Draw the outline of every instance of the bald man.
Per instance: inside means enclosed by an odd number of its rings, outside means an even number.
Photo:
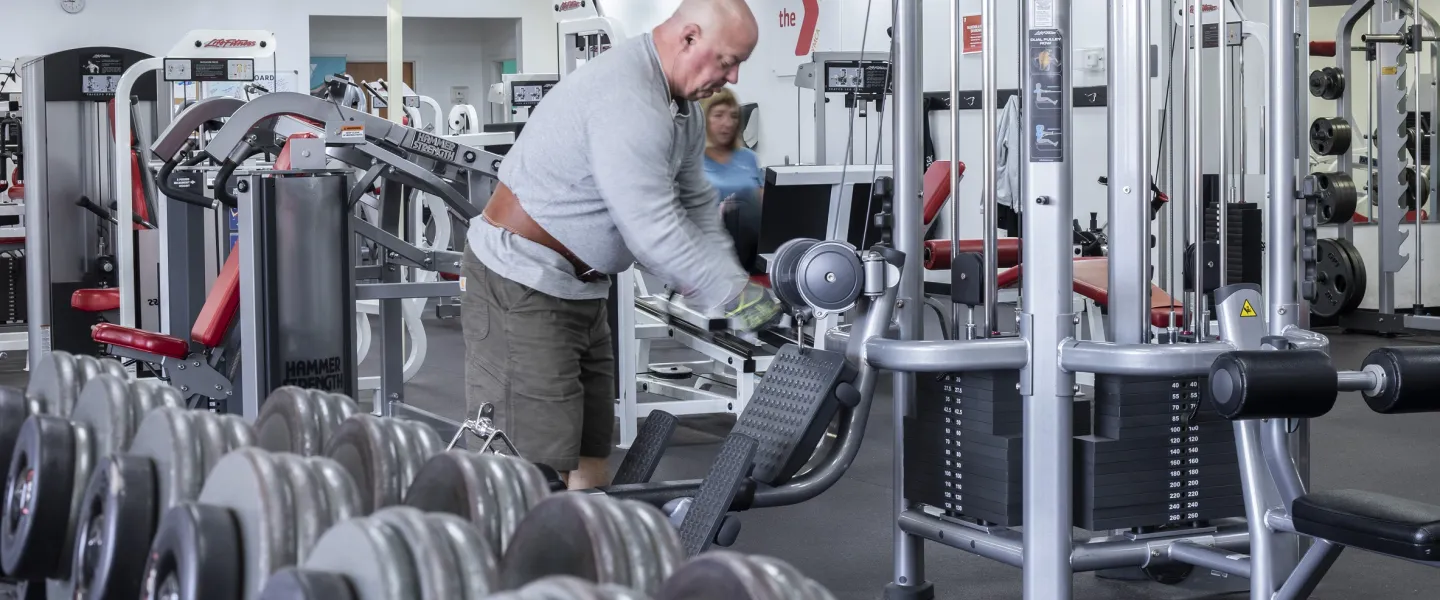
[[[463,325],[467,356],[467,405],[472,414],[485,401],[496,404],[497,426],[506,431],[526,458],[564,473],[572,490],[608,484],[607,458],[614,443],[615,361],[607,319],[608,275],[621,273],[638,261],[685,296],[689,306],[729,318],[736,328],[753,332],[779,319],[780,308],[768,291],[749,282],[734,253],[717,208],[717,195],[702,171],[706,123],[697,101],[738,80],[739,65],[751,55],[758,37],[757,23],[743,0],[686,0],[672,17],[651,32],[621,42],[559,82],[536,109],[499,169],[500,185],[480,219],[472,220],[464,266]]]

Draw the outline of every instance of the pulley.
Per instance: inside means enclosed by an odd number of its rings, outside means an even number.
[[[1347,223],[1353,218],[1358,201],[1358,190],[1352,177],[1344,172],[1326,173],[1312,173],[1313,191],[1317,204],[1317,217],[1320,225],[1335,225]]]
[[[1315,298],[1311,305],[1312,313],[1320,317],[1331,318],[1354,311],[1364,298],[1368,281],[1363,258],[1352,243],[1344,239],[1319,239],[1316,245],[1317,256],[1316,291]]]
[[[828,313],[840,313],[851,309],[864,291],[865,269],[854,247],[844,241],[827,241],[817,243],[804,253],[797,264],[795,277],[799,293],[807,305],[816,310]]]
[[[1311,94],[1316,97],[1328,100],[1337,100],[1343,95],[1345,88],[1345,78],[1342,70],[1336,67],[1328,67],[1311,72],[1309,79],[1309,89]]]
[[[797,280],[797,266],[802,256],[820,241],[807,238],[796,238],[782,244],[776,251],[768,266],[768,273],[771,283],[772,290],[780,301],[793,310],[805,309],[807,305],[799,290]]]
[[[1341,155],[1349,151],[1352,139],[1352,128],[1343,118],[1337,117],[1321,118],[1314,120],[1310,129],[1310,143],[1313,150],[1319,154],[1327,156],[1336,156]]]

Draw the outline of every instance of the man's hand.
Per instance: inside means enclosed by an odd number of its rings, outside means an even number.
[[[752,282],[748,282],[737,296],[723,306],[724,315],[730,322],[732,328],[738,331],[749,332],[765,329],[777,323],[783,315],[781,305],[773,295],[770,290]]]

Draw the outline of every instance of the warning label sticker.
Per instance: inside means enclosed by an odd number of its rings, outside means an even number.
[[[364,125],[342,125],[340,129],[340,137],[343,139],[364,139],[365,137]]]
[[[1258,317],[1258,314],[1249,300],[1245,300],[1242,307],[1240,316],[1242,317],[1249,318]]]

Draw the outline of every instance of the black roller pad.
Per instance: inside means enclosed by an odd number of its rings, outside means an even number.
[[[1076,506],[1091,508],[1106,508],[1191,500],[1198,500],[1234,496],[1242,493],[1242,486],[1237,483],[1236,485],[1205,488],[1187,488],[1171,490],[1158,490],[1132,494],[1097,496],[1082,494],[1076,494]]]
[[[776,355],[732,431],[755,440],[758,444],[752,476],[756,481],[771,485],[780,485],[790,480],[808,461],[840,405],[834,391],[839,384],[854,379],[854,370],[847,364],[843,354],[815,349],[803,349],[788,343]]]
[[[1379,365],[1387,375],[1386,388],[1377,396],[1365,395],[1365,400],[1373,411],[1383,414],[1399,414],[1440,411],[1440,394],[1435,393],[1440,387],[1440,347],[1407,347],[1403,348],[1381,348],[1371,352],[1364,361],[1366,366]]]

